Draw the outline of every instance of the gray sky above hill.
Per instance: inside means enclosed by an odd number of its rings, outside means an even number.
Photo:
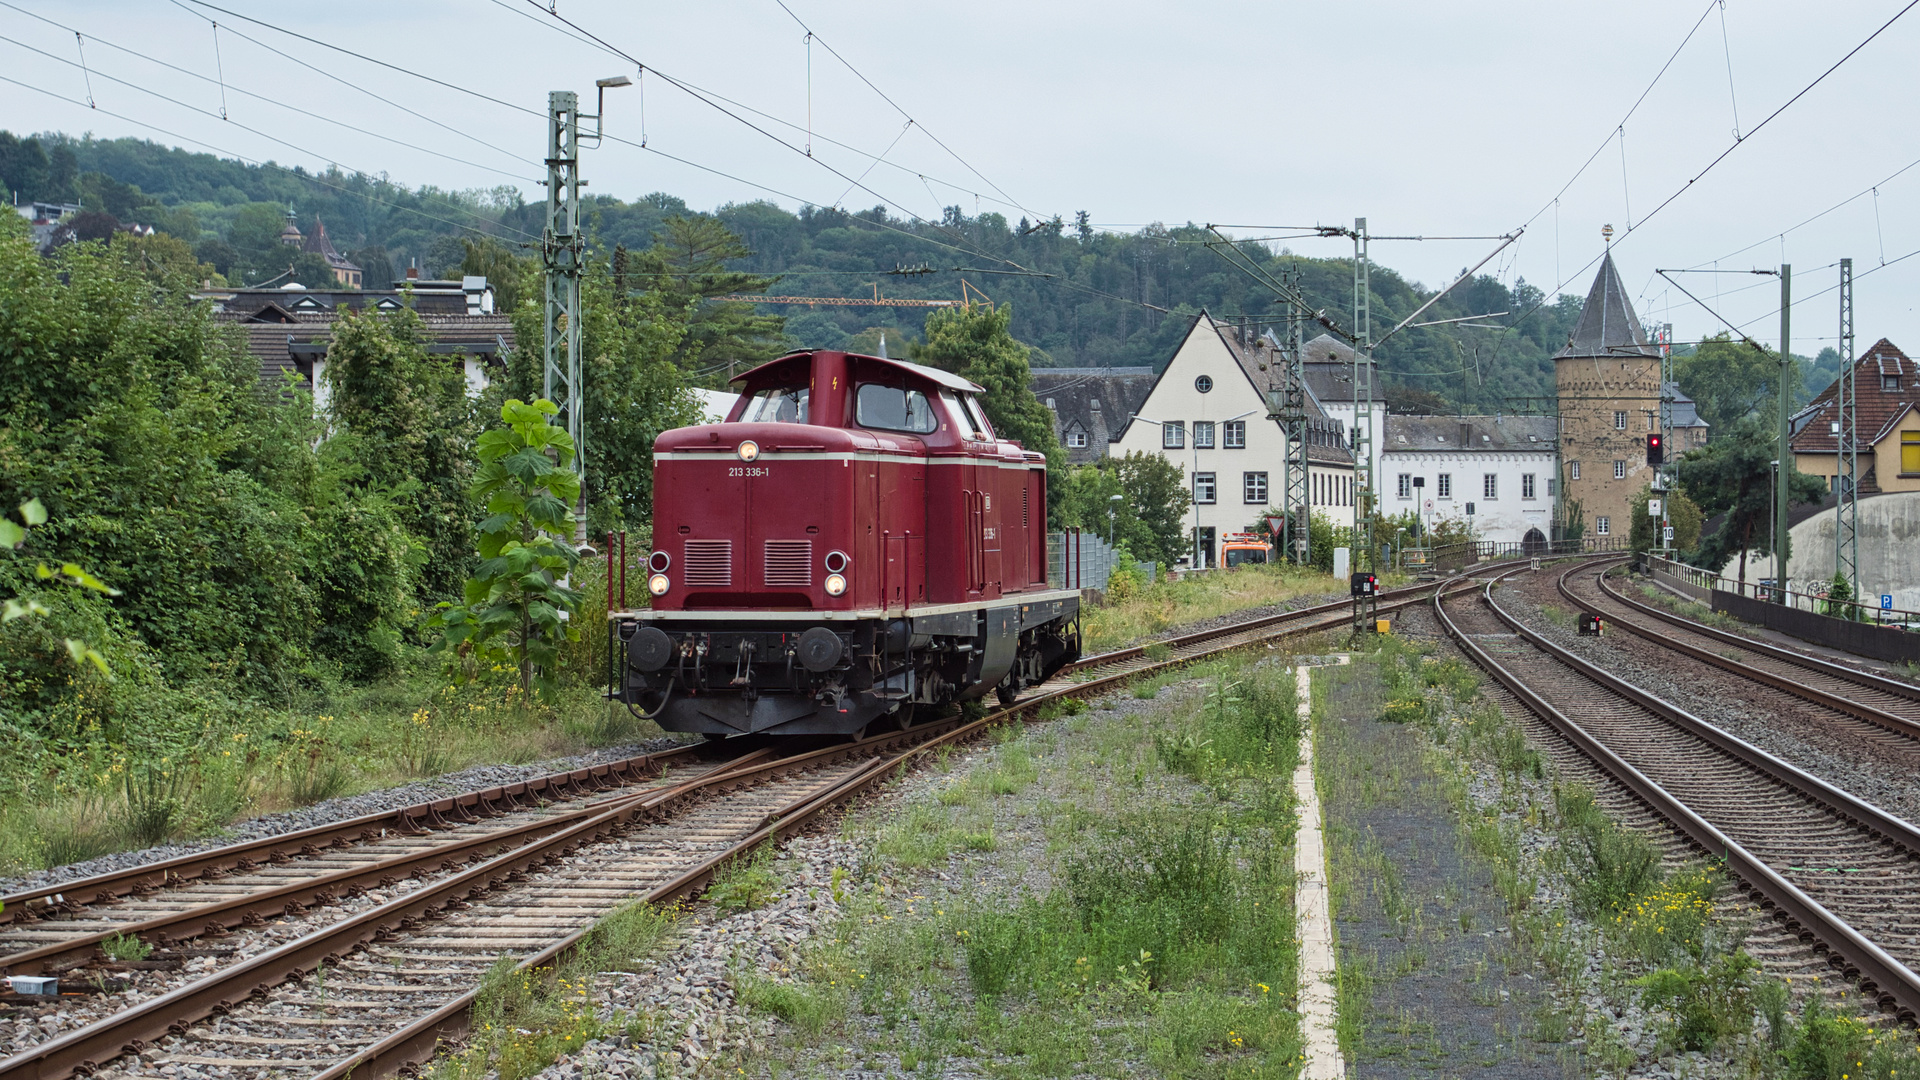
[[[795,147],[812,142],[814,161],[649,73],[638,87],[609,92],[609,133],[649,147],[611,142],[585,157],[591,191],[630,199],[658,189],[702,208],[761,198],[937,216],[942,205],[1041,217],[1087,210],[1098,225],[1127,232],[1152,221],[1277,226],[1368,220],[1378,234],[1485,235],[1528,229],[1486,272],[1584,294],[1605,222],[1616,226],[1616,260],[1644,320],[1673,322],[1680,341],[1718,330],[1720,323],[1652,273],[1655,268],[1795,268],[1795,351],[1812,354],[1836,333],[1835,260],[1855,258],[1859,350],[1883,336],[1920,351],[1920,257],[1877,268],[1920,247],[1920,168],[1886,179],[1920,158],[1920,11],[1907,15],[1764,128],[1753,128],[1896,13],[1906,0],[1840,0],[1817,8],[1775,0],[1704,2],[1260,4],[1234,2],[1047,4],[986,0],[962,7],[823,0],[786,0],[816,40],[775,0],[690,4],[559,0],[560,14],[663,73],[777,118],[724,106]],[[0,41],[0,74],[138,121],[134,123],[0,81],[0,128],[136,137],[288,164],[385,172],[398,182],[466,188],[511,184],[538,200],[547,92],[635,70],[524,0],[306,5],[220,2],[267,27],[190,3],[8,1],[87,36],[83,73],[73,33],[0,6],[0,34],[53,55]],[[1771,277],[1693,274],[1679,280],[1761,341],[1776,339],[1778,283]],[[1483,257],[1491,242],[1376,243],[1375,258],[1432,287]],[[299,32],[526,108],[519,112],[287,36],[272,27]],[[1292,240],[1301,254],[1346,255],[1345,241]],[[288,103],[397,140],[388,142],[274,105]],[[264,49],[258,41],[340,76],[346,86]],[[1619,131],[1622,119],[1679,47],[1678,56]],[[1687,181],[1736,141],[1743,143],[1689,189]],[[369,90],[457,130],[439,127],[361,92]],[[901,108],[893,107],[824,47],[829,45]],[[1782,232],[1858,193],[1854,201],[1781,237]],[[200,76],[171,71],[112,46],[147,54]],[[111,78],[164,94],[205,113],[155,98]]]

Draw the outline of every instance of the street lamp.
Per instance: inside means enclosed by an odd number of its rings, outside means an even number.
[[[1110,504],[1108,510],[1110,522],[1110,530],[1109,545],[1111,549],[1115,546],[1115,534],[1117,507],[1112,504],[1122,501],[1123,495],[1116,494],[1109,497]]]

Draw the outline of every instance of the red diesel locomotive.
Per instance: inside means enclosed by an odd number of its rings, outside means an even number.
[[[654,544],[646,574],[652,608],[615,612],[617,693],[631,707],[668,729],[722,737],[744,733],[860,733],[878,719],[907,726],[917,709],[997,693],[1007,703],[1079,656],[1078,591],[1047,587],[1045,459],[995,435],[975,397],[982,388],[953,374],[901,361],[827,350],[783,356],[735,380],[742,393],[725,422],[666,431],[656,439]]]

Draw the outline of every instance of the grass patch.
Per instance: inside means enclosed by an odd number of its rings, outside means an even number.
[[[778,891],[779,883],[770,866],[771,847],[763,845],[749,857],[731,862],[722,867],[703,897],[724,912],[735,913],[760,907],[771,901]]]
[[[659,734],[653,724],[606,720],[607,706],[590,687],[567,687],[556,705],[523,703],[515,687],[480,684],[451,688],[436,672],[422,671],[367,686],[325,683],[275,707],[211,696],[181,707],[182,713],[142,729],[137,738],[75,718],[91,737],[71,743],[17,739],[0,744],[0,875],[63,865],[122,850],[213,833],[248,815],[284,810],[484,763],[523,763]]]
[[[783,1061],[835,1075],[854,1070],[939,1074],[943,1063],[966,1060],[1000,1075],[1066,1077],[1145,1069],[1164,1077],[1294,1077],[1299,1066],[1290,773],[1297,754],[1290,672],[1225,663],[1196,666],[1182,677],[1204,679],[1205,693],[1135,715],[1091,714],[1080,736],[1063,740],[1036,729],[1012,729],[1008,740],[884,822],[871,834],[877,860],[858,881],[835,879],[843,920],[803,952],[795,981],[744,977],[742,1000],[791,1024],[790,1038],[775,1052]],[[961,850],[977,853],[963,865],[1028,875],[1029,889],[1008,895],[957,887],[929,901],[916,890],[916,867],[956,873],[944,860]],[[1008,848],[1022,818],[1042,823],[1048,844]],[[1192,760],[1162,765],[1168,739],[1205,748]]]
[[[1177,579],[1163,577],[1128,598],[1086,610],[1083,619],[1084,650],[1089,654],[1113,650],[1177,627],[1236,612],[1282,603],[1303,597],[1318,597],[1343,591],[1343,586],[1327,574],[1280,563],[1181,576]]]

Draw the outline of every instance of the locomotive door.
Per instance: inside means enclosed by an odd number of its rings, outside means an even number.
[[[965,541],[964,589],[968,599],[977,599],[985,594],[987,579],[987,509],[989,494],[983,490],[983,482],[990,474],[989,470],[979,468],[970,457],[961,467],[963,478],[963,526]]]

